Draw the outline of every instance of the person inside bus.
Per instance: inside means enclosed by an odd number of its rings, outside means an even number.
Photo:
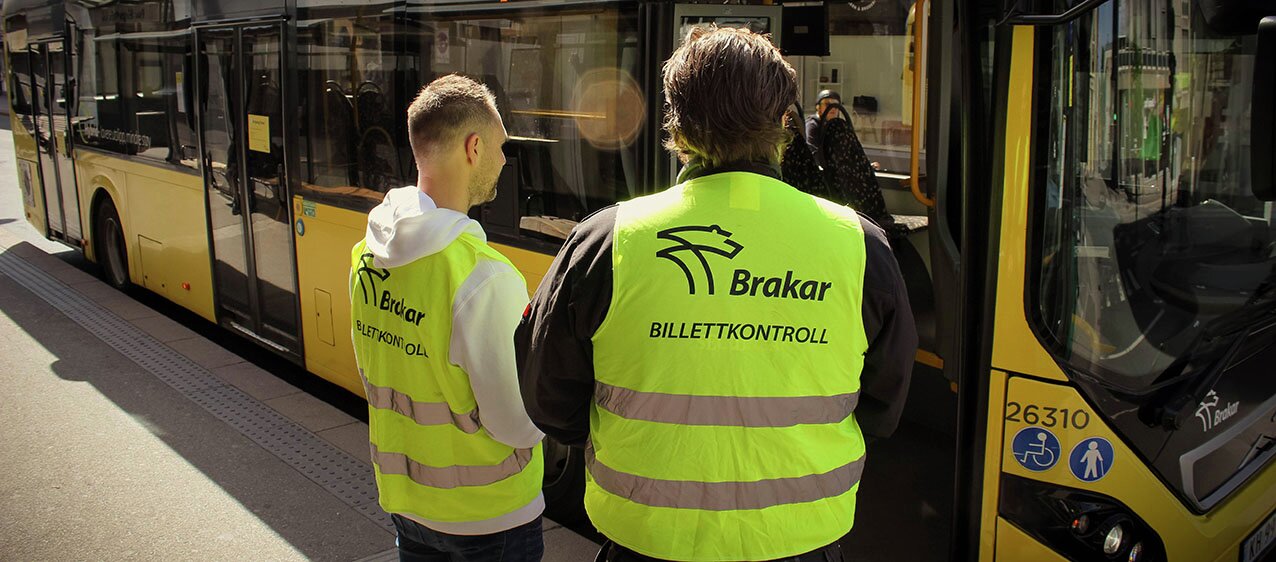
[[[380,505],[393,519],[401,562],[538,562],[542,557],[543,463],[540,445],[543,435],[529,420],[519,395],[512,337],[528,298],[524,278],[508,259],[489,246],[480,224],[466,216],[472,207],[494,200],[497,180],[505,162],[501,147],[508,139],[490,90],[469,78],[449,74],[426,85],[407,110],[409,140],[418,171],[417,185],[392,189],[369,215],[365,238],[352,249],[350,282],[353,341],[356,359],[369,402],[369,434]]]
[[[898,425],[909,383],[917,336],[902,276],[883,231],[850,208],[802,192],[780,180],[779,156],[788,136],[781,119],[798,94],[796,72],[766,37],[743,29],[696,28],[664,66],[667,146],[684,164],[677,186],[600,210],[574,228],[537,290],[514,336],[524,402],[532,419],[551,438],[586,450],[586,513],[609,542],[601,556],[609,561],[843,560],[839,540],[851,530],[866,445],[863,435],[889,436]]]
[[[841,115],[840,94],[835,91],[826,89],[818,93],[815,111],[805,121],[805,136],[806,142],[814,152],[818,164],[824,165],[823,143],[824,137],[824,123],[830,120],[838,119]]]

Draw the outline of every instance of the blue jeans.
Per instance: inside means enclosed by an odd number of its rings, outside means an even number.
[[[415,522],[396,514],[390,514],[397,532],[397,544],[400,562],[539,562],[543,556],[544,548],[541,516],[522,526],[493,534],[467,536],[446,534],[429,529]]]

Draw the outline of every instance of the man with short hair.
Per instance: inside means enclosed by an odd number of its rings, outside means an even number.
[[[840,106],[841,102],[839,93],[835,91],[826,89],[821,91],[817,96],[817,100],[814,112],[808,116],[805,125],[805,137],[815,154],[816,160],[822,167],[825,163],[823,154],[824,122],[841,117]]]
[[[739,29],[695,30],[664,66],[667,145],[685,164],[676,187],[595,212],[573,231],[538,289],[515,336],[525,405],[537,426],[562,443],[586,448],[586,509],[596,528],[614,543],[604,555],[611,562],[646,561],[843,560],[837,541],[851,529],[865,452],[864,432],[886,437],[898,424],[918,342],[903,281],[883,232],[853,210],[801,192],[779,180],[778,159],[787,136],[781,117],[797,96],[797,74],[766,37]]]
[[[543,552],[541,517],[543,511],[541,434],[529,420],[519,395],[512,336],[528,297],[524,279],[509,261],[489,246],[480,225],[466,216],[469,208],[492,200],[505,159],[501,147],[508,138],[489,90],[466,77],[448,75],[425,86],[407,110],[410,141],[419,173],[417,185],[393,189],[369,215],[365,238],[353,248],[350,284],[355,355],[368,399],[371,450],[381,507],[393,516],[400,560],[427,562],[538,562]]]

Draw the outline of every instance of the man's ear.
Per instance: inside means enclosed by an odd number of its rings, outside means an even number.
[[[477,132],[471,133],[465,138],[465,151],[467,162],[472,165],[477,165],[479,161],[479,150],[480,136]]]

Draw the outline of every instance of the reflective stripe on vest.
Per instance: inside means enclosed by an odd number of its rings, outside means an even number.
[[[465,414],[455,414],[446,402],[422,402],[416,401],[406,394],[390,387],[384,387],[365,382],[365,388],[370,407],[391,410],[411,419],[420,425],[442,425],[449,424],[466,433],[473,434],[481,429],[477,408]]]
[[[802,424],[820,424],[841,422],[851,415],[858,402],[859,392],[829,396],[775,397],[703,396],[645,392],[599,383],[595,383],[595,401],[597,406],[627,419],[687,425],[751,427],[787,427]]]
[[[467,486],[482,486],[495,483],[520,473],[529,463],[533,457],[533,449],[516,449],[499,464],[484,466],[458,466],[436,467],[424,465],[401,453],[383,452],[372,444],[371,449],[373,461],[382,474],[405,475],[418,484],[435,488],[449,489]]]
[[[714,511],[762,509],[781,505],[811,502],[841,495],[851,490],[860,480],[864,465],[864,457],[825,473],[789,478],[726,482],[704,482],[648,478],[615,470],[597,461],[591,447],[586,452],[587,467],[595,483],[611,493],[646,506]]]
[[[595,386],[591,419],[591,448],[587,455],[586,508],[599,531],[622,546],[654,558],[670,560],[771,560],[797,555],[834,542],[851,530],[866,448],[854,415],[860,392],[860,375],[867,346],[861,311],[865,258],[863,229],[854,210],[815,198],[762,175],[736,172],[699,177],[665,191],[619,204],[613,237],[613,291],[607,315],[592,339]]]

